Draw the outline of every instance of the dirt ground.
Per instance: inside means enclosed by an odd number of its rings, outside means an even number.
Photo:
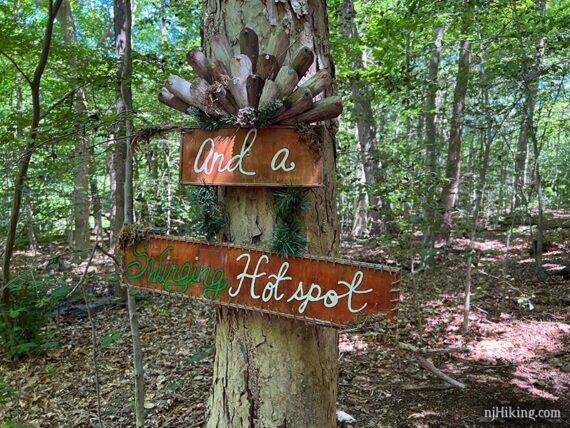
[[[570,276],[555,274],[570,263],[570,218],[561,215],[548,231],[544,261],[548,274],[539,280],[528,247],[527,229],[521,227],[513,237],[510,254],[505,258],[505,232],[488,231],[474,245],[478,252],[472,268],[473,298],[469,333],[461,334],[466,262],[463,256],[468,239],[457,239],[451,248],[439,255],[435,269],[412,274],[410,269],[413,251],[371,242],[344,242],[343,253],[354,259],[399,264],[404,272],[398,324],[394,326],[378,323],[340,331],[338,408],[357,418],[356,427],[521,427],[570,426]],[[145,294],[138,298],[145,364],[147,427],[202,427],[204,423],[211,380],[213,355],[214,308],[194,301]],[[11,428],[9,421],[43,427],[80,427],[97,426],[97,398],[90,323],[80,299],[75,299],[60,305],[50,326],[58,346],[44,354],[15,362],[0,359],[0,399],[4,390],[4,403],[0,405],[0,422]],[[113,268],[107,259],[97,256],[88,281],[88,290],[99,297],[92,302],[99,346],[97,360],[101,415],[106,427],[133,427],[131,343],[126,309],[111,303],[105,279]],[[445,352],[428,356],[437,368],[466,385],[464,390],[451,387],[419,365],[414,354],[402,349],[400,343],[432,348],[467,348],[462,352]],[[77,275],[85,265],[76,266],[68,262]],[[544,410],[553,411],[544,419]]]

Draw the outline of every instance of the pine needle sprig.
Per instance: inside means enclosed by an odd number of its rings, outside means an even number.
[[[305,188],[296,187],[292,187],[284,190],[275,191],[273,194],[276,204],[277,213],[282,213],[281,217],[288,217],[299,209],[306,209],[308,205],[307,192]]]
[[[261,109],[258,111],[256,123],[259,126],[267,126],[272,124],[274,118],[276,113],[283,105],[283,101],[280,99],[274,99],[265,109]]]
[[[273,232],[271,245],[272,249],[284,257],[300,255],[305,251],[307,243],[306,237],[302,234],[303,230],[302,223],[298,220],[300,212],[308,207],[307,189],[292,187],[286,189],[273,192],[276,210],[277,224]]]
[[[232,116],[212,117],[207,115],[202,111],[194,106],[189,109],[192,118],[197,126],[201,129],[208,131],[214,131],[224,126],[232,126],[237,125],[237,121],[236,117]]]
[[[301,234],[302,230],[302,225],[297,221],[291,221],[287,223],[280,222],[275,226],[273,233],[271,246],[274,251],[286,258],[291,255],[294,256],[302,254],[305,250],[307,243],[307,239]]]
[[[218,203],[217,195],[214,189],[208,186],[194,188],[192,192],[192,198],[194,202],[199,208],[199,229],[206,237],[209,241],[213,240],[225,225],[225,219]]]

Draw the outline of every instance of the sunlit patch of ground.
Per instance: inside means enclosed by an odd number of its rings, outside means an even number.
[[[570,335],[570,325],[559,322],[542,322],[530,320],[519,320],[508,323],[491,323],[478,325],[482,335],[491,338],[468,343],[472,350],[471,355],[473,359],[493,362],[502,361],[517,363],[531,360],[546,352],[555,352],[563,350],[564,346],[563,339],[565,335]]]
[[[471,351],[469,357],[474,361],[508,364],[513,368],[509,383],[534,396],[550,400],[557,400],[561,397],[570,393],[570,374],[555,366],[559,361],[555,356],[565,353],[565,338],[570,338],[570,325],[559,322],[542,322],[530,320],[519,320],[511,322],[493,323],[479,325],[480,331],[484,338],[467,343]]]
[[[339,338],[339,350],[342,354],[342,352],[352,352],[364,350],[368,349],[368,343],[362,338],[359,335],[341,334]]]

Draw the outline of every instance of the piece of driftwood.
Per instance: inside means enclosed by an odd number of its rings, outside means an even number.
[[[309,90],[304,90],[303,97],[293,104],[285,106],[276,113],[275,118],[275,122],[278,123],[288,120],[310,109],[313,105],[313,97]]]
[[[256,68],[256,74],[263,80],[270,80],[274,78],[276,74],[279,67],[278,66],[277,60],[274,55],[264,53],[258,56]]]
[[[266,51],[274,56],[277,60],[278,65],[280,68],[283,64],[289,47],[289,38],[287,34],[284,29],[279,29],[271,33],[267,46]]]
[[[185,57],[199,78],[192,84],[177,75],[171,75],[165,85],[165,90],[159,94],[160,102],[182,112],[193,114],[193,109],[188,110],[187,106],[195,107],[209,115],[218,117],[232,115],[241,126],[254,124],[259,110],[266,109],[270,106],[280,107],[269,122],[289,125],[301,122],[313,122],[335,118],[342,110],[342,101],[338,98],[327,98],[319,95],[333,85],[329,70],[321,70],[311,77],[305,78],[306,74],[312,67],[315,59],[315,52],[308,46],[304,46],[289,54],[290,42],[287,29],[279,25],[268,37],[265,53],[260,53],[259,37],[252,28],[243,28],[238,38],[240,53],[236,55],[226,36],[216,33],[211,39],[211,56],[207,57],[200,49],[191,49]],[[321,99],[315,103],[314,96]],[[289,63],[284,63],[287,56]]]
[[[294,104],[298,102],[305,97],[307,92],[311,93],[311,97],[313,95],[309,89],[298,87],[296,90],[287,97],[286,96],[285,103],[286,105],[290,105]]]
[[[305,46],[300,48],[296,53],[289,67],[294,68],[300,80],[314,62],[314,52],[310,48]]]
[[[186,57],[189,64],[199,77],[205,79],[208,83],[212,83],[214,80],[213,76],[210,73],[209,62],[207,58],[204,53],[197,49],[193,49],[188,52]]]
[[[274,81],[270,80],[266,80],[261,94],[258,107],[260,110],[267,108],[272,101],[278,98],[279,93],[279,89],[277,85]]]
[[[282,66],[274,80],[279,90],[278,98],[282,98],[286,97],[292,93],[297,85],[299,80],[297,74],[294,69],[288,66]]]
[[[239,110],[233,98],[224,85],[216,81],[208,87],[207,94],[211,102],[217,107],[227,112],[232,115],[236,116]]]
[[[255,74],[257,61],[259,54],[259,46],[258,37],[256,33],[253,29],[245,27],[240,33],[240,52],[243,54],[248,56],[252,64],[252,73],[253,71]]]
[[[230,72],[228,68],[226,68],[224,64],[220,61],[216,59],[212,59],[208,64],[209,68],[209,72],[213,77],[214,81],[221,82],[219,83],[226,84],[229,80]]]
[[[193,81],[190,86],[190,91],[192,99],[195,103],[194,105],[209,115],[218,116],[225,116],[229,114],[225,111],[216,107],[211,101],[207,93],[210,86],[206,80],[200,78]]]
[[[234,57],[233,52],[227,39],[223,34],[217,34],[212,37],[211,42],[211,48],[214,58],[218,60],[229,70],[230,68],[233,57]]]
[[[252,64],[250,59],[246,54],[241,54],[233,58],[230,69],[231,76],[239,78],[245,81],[248,76],[252,74]]]
[[[325,90],[329,88],[332,84],[332,79],[330,74],[328,70],[324,69],[325,70],[320,70],[300,85],[300,87],[304,88],[309,89],[314,96],[316,96]]]
[[[176,75],[170,75],[166,81],[165,84],[166,89],[180,99],[190,105],[194,105],[190,91],[190,83],[184,79]]]
[[[304,122],[309,123],[331,119],[335,118],[343,111],[343,106],[341,98],[337,96],[333,96],[320,100],[313,104],[312,108],[301,114],[292,118],[282,122],[285,124],[292,124]]]
[[[158,95],[158,98],[160,102],[181,112],[186,113],[190,105],[185,102],[171,93],[168,89],[164,87],[161,90]]]
[[[248,76],[246,82],[246,87],[248,99],[248,103],[250,107],[257,108],[259,104],[260,97],[263,86],[263,81],[257,75],[251,74],[253,75]]]
[[[240,109],[243,108],[248,107],[248,98],[246,86],[244,79],[237,77],[232,77],[229,83],[229,89],[237,105]]]

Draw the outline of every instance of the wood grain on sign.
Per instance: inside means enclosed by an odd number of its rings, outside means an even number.
[[[286,316],[329,325],[343,325],[356,318],[382,313],[388,318],[394,317],[399,296],[400,275],[396,269],[369,264],[358,264],[343,260],[313,257],[298,257],[284,258],[274,253],[226,244],[211,244],[199,241],[155,235],[150,236],[124,249],[121,261],[123,268],[122,281],[124,285],[160,292],[200,299],[226,305]]]
[[[181,184],[239,186],[305,186],[310,187],[321,186],[323,166],[319,155],[300,139],[299,134],[291,127],[281,127],[253,128],[221,128],[215,131],[206,131],[199,129],[185,130],[181,135],[180,180]]]

